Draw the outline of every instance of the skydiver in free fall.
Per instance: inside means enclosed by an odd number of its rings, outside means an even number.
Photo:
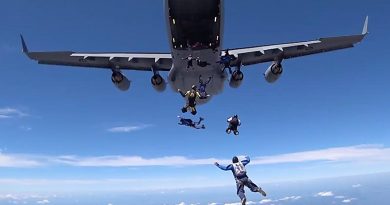
[[[228,124],[228,128],[226,129],[226,133],[229,134],[230,134],[232,130],[234,134],[234,135],[238,135],[239,134],[238,127],[239,126],[241,125],[241,122],[239,118],[238,119],[238,115],[235,115],[227,119]]]
[[[200,123],[205,119],[201,117],[200,117],[198,122],[195,122],[191,119],[184,118],[180,116],[178,116],[178,117],[180,121],[180,122],[177,124],[186,126],[191,127],[197,129],[205,129],[205,125],[204,124],[200,125]]]
[[[197,88],[194,84],[191,89],[185,93],[183,93],[179,88],[178,91],[184,98],[187,97],[187,101],[186,105],[182,108],[182,112],[184,113],[188,111],[188,109],[191,109],[191,114],[195,115],[197,114],[196,105],[196,100],[197,98],[201,99],[205,99],[206,97],[201,96],[199,92],[198,93]]]
[[[232,163],[227,166],[220,165],[218,162],[213,163],[222,170],[227,171],[232,171],[234,177],[236,182],[237,191],[237,195],[240,197],[242,205],[246,205],[246,199],[244,187],[248,187],[252,192],[257,192],[261,194],[261,195],[265,197],[266,193],[258,186],[254,183],[248,178],[247,173],[245,166],[250,162],[250,159],[247,155],[244,160],[239,161],[238,157],[234,156],[232,159]]]
[[[209,96],[206,91],[206,86],[209,84],[213,77],[209,77],[207,81],[205,82],[203,81],[202,76],[201,74],[199,77],[199,86],[198,90],[201,96],[205,98],[209,97]]]
[[[232,74],[231,66],[231,62],[237,59],[236,58],[234,55],[229,54],[229,50],[226,50],[224,56],[223,54],[220,58],[220,61],[216,62],[224,65],[224,67],[222,71],[223,73],[227,67],[228,69],[230,74]]]

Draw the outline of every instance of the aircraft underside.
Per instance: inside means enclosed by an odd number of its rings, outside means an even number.
[[[219,52],[209,49],[204,50],[189,51],[183,50],[176,50],[173,54],[175,57],[171,71],[169,73],[168,82],[173,90],[176,91],[179,89],[185,91],[190,90],[192,85],[197,85],[200,83],[199,80],[206,82],[211,78],[210,82],[207,85],[206,90],[207,94],[211,95],[215,95],[221,93],[224,87],[224,82],[226,81],[227,75],[226,71],[222,73],[223,66],[219,62]],[[190,55],[199,60],[193,60],[193,66],[188,68],[187,67],[188,60],[184,59]],[[208,101],[210,98],[198,101],[201,103]]]

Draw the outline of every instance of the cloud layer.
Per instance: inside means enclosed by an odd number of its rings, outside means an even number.
[[[41,166],[44,164],[38,160],[31,159],[34,157],[29,156],[11,155],[2,154],[0,151],[0,167],[13,167],[17,168],[30,167],[34,167]]]
[[[0,154],[0,167],[31,167],[49,165],[65,165],[79,167],[134,167],[157,166],[192,166],[209,165],[217,161],[221,163],[230,163],[230,159],[203,158],[201,159],[188,158],[183,156],[169,156],[153,158],[144,158],[140,156],[117,156],[119,155],[85,157],[72,155],[62,156],[45,156],[29,155],[25,154],[21,155],[7,154]],[[334,162],[371,162],[375,161],[390,162],[390,148],[376,145],[357,145],[359,146],[341,147],[292,153],[268,156],[252,157],[251,165],[281,164],[286,163],[300,163],[317,161]]]

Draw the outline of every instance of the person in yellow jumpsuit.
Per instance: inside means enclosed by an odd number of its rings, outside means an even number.
[[[188,111],[188,109],[191,109],[191,114],[195,115],[197,114],[196,105],[196,100],[197,98],[201,99],[205,99],[206,98],[205,96],[201,96],[199,92],[198,93],[197,88],[194,84],[190,90],[184,93],[179,89],[178,88],[178,92],[183,96],[181,97],[187,97],[187,101],[186,105],[182,108],[182,112],[184,113]]]

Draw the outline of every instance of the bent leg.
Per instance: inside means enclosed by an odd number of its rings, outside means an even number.
[[[184,106],[181,111],[182,111],[182,113],[188,112],[187,111],[187,107],[189,106]]]
[[[266,195],[266,194],[262,189],[262,188],[258,186],[249,179],[247,179],[246,183],[245,181],[245,186],[246,186],[253,192],[258,192],[265,197]]]
[[[260,188],[248,178],[245,182],[244,185],[248,187],[252,192],[258,192]]]

